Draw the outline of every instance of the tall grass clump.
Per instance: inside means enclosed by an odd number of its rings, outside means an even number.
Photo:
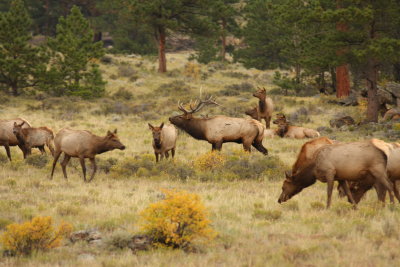
[[[62,223],[56,230],[54,227],[52,217],[48,216],[49,217],[35,217],[30,221],[19,224],[14,223],[7,226],[5,231],[1,237],[0,241],[5,249],[16,255],[29,255],[33,252],[36,252],[40,250],[48,250],[60,246],[64,237],[69,236],[72,230],[72,226],[67,223]]]
[[[210,240],[214,238],[216,234],[210,226],[211,221],[207,218],[208,212],[197,194],[190,193],[183,191],[178,191],[162,190],[166,197],[162,200],[152,204],[147,208],[141,212],[141,228],[153,241],[156,246],[163,246],[175,248],[186,248],[192,244],[195,240]]]

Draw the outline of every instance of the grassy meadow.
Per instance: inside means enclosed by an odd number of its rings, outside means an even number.
[[[12,148],[13,161],[8,163],[4,149],[0,147],[0,234],[8,223],[28,221],[35,216],[52,216],[56,223],[63,221],[71,223],[75,231],[96,228],[103,234],[103,245],[95,245],[79,242],[72,244],[67,242],[61,247],[27,257],[12,257],[0,256],[0,266],[355,266],[395,266],[400,264],[400,208],[399,204],[382,207],[377,201],[376,194],[371,191],[355,210],[334,192],[333,207],[326,211],[326,185],[318,182],[281,206],[277,202],[285,172],[292,165],[304,140],[282,139],[278,138],[265,140],[263,145],[270,151],[267,157],[254,150],[250,156],[242,152],[242,145],[224,143],[222,152],[229,167],[216,166],[217,170],[201,170],[195,166],[198,158],[211,150],[211,145],[179,132],[175,160],[156,165],[151,144],[151,133],[146,123],[155,125],[168,121],[168,117],[177,113],[178,100],[186,101],[210,94],[214,95],[221,107],[206,107],[200,114],[209,116],[219,114],[245,118],[244,111],[258,102],[252,95],[258,85],[276,91],[272,83],[273,71],[246,69],[236,64],[229,65],[217,64],[202,65],[188,62],[188,53],[168,54],[168,74],[156,74],[156,58],[109,56],[100,65],[107,83],[107,97],[90,101],[73,98],[49,98],[41,95],[19,98],[0,96],[0,117],[4,119],[23,117],[36,127],[47,126],[56,131],[64,127],[89,130],[103,136],[107,131],[117,128],[120,139],[127,149],[123,151],[117,150],[96,156],[100,167],[94,181],[86,185],[83,181],[79,162],[73,158],[67,168],[69,176],[68,182],[63,178],[60,165],[57,166],[53,180],[49,180],[51,165],[51,156],[41,157],[37,149],[29,161],[24,161],[20,149]],[[218,238],[201,245],[199,251],[190,253],[181,250],[157,249],[134,254],[128,249],[117,250],[111,246],[113,236],[126,236],[139,231],[137,223],[140,211],[162,197],[160,188],[184,190],[198,194],[208,209],[213,228],[218,232]],[[295,124],[316,129],[321,126],[329,127],[329,120],[339,114],[350,115],[357,121],[361,120],[366,106],[344,107],[330,103],[335,98],[328,96],[296,97],[273,94],[276,112],[297,113]],[[379,136],[387,130],[361,127],[344,130],[328,129],[321,134],[343,141],[352,141]]]

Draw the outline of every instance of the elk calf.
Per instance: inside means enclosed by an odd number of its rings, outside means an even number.
[[[273,102],[271,98],[267,97],[265,88],[263,88],[254,93],[253,96],[259,99],[259,104],[257,108],[256,107],[257,114],[257,118],[255,118],[252,115],[248,114],[259,121],[263,119],[265,120],[266,124],[266,128],[269,129],[270,127],[270,122],[271,120],[274,107],[273,106]]]
[[[154,151],[157,163],[159,160],[159,155],[161,155],[161,161],[164,157],[169,158],[169,151],[171,151],[172,158],[174,158],[177,135],[176,128],[172,125],[166,125],[165,126],[163,122],[159,127],[155,127],[148,123],[149,128],[152,132],[153,138],[153,144]]]
[[[93,171],[89,180],[89,182],[93,179],[97,169],[97,166],[95,160],[95,155],[116,149],[124,150],[126,148],[120,141],[117,135],[117,129],[113,132],[108,131],[106,136],[102,137],[95,135],[88,131],[80,130],[75,130],[67,128],[62,128],[56,135],[54,139],[55,148],[54,159],[51,174],[51,180],[53,177],[55,166],[61,154],[64,153],[64,158],[61,164],[65,179],[67,179],[66,167],[71,157],[75,157],[79,158],[81,165],[85,183],[86,181],[86,173],[85,158],[89,158],[93,167]]]
[[[54,139],[53,131],[47,127],[31,128],[33,127],[25,128],[21,127],[26,123],[24,122],[18,124],[14,121],[13,133],[19,141],[20,146],[23,151],[24,155],[31,155],[31,149],[34,147],[40,148],[39,149],[43,155],[45,152],[44,146],[46,145],[54,157],[53,139]]]

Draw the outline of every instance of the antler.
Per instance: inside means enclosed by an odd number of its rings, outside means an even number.
[[[220,106],[222,106],[216,102],[212,97],[213,96],[209,96],[207,99],[203,100],[197,100],[193,102],[191,100],[189,104],[190,110],[190,111],[185,110],[181,103],[179,101],[178,104],[178,108],[186,114],[192,114],[197,112],[201,110],[204,106],[212,104]]]

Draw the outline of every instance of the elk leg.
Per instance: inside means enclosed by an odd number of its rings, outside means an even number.
[[[245,140],[241,141],[243,142],[243,147],[245,151],[250,152],[251,152],[251,145],[253,144]]]
[[[81,159],[81,157],[79,158],[83,173],[84,178],[84,182],[88,181],[86,179],[86,169],[85,162],[85,158],[82,157]]]
[[[5,144],[4,146],[7,154],[7,158],[8,157],[10,161],[12,161],[11,157],[10,148],[8,144]]]
[[[268,155],[268,151],[262,144],[262,143],[253,142],[253,148],[254,146],[257,150],[265,155]]]
[[[71,157],[68,155],[64,153],[64,158],[62,162],[61,163],[62,169],[64,176],[65,179],[69,179],[67,177],[66,167],[69,162],[69,161]]]
[[[157,163],[159,160],[159,154],[157,153],[155,153],[156,161]]]
[[[357,204],[353,197],[353,196],[348,186],[348,185],[347,181],[341,180],[340,179],[339,184],[343,189],[348,198],[348,199],[350,202],[351,203],[355,206]]]
[[[169,152],[167,151],[166,150],[165,155],[166,159],[170,158],[169,157]]]
[[[400,203],[400,195],[398,187],[396,182],[398,181],[394,181],[393,185],[394,189],[394,192],[395,196]]]
[[[38,147],[42,155],[45,154],[46,154],[46,152],[44,148],[44,144],[43,146],[40,146]]]
[[[334,174],[328,174],[326,175],[327,187],[327,209],[331,206],[332,194],[334,186]]]
[[[95,158],[90,158],[90,161],[92,165],[93,171],[91,175],[91,177],[89,181],[90,182],[92,181],[94,177],[97,170],[97,166],[96,163]]]
[[[164,153],[160,153],[160,161],[164,159]]]
[[[219,151],[221,151],[223,143],[224,142],[220,141],[215,144],[215,149]]]
[[[46,146],[47,144],[48,149],[49,149],[52,156],[54,157],[54,148],[52,144],[51,145],[51,141],[47,141]]]
[[[18,146],[21,150],[23,153],[23,158],[26,159],[27,155],[27,151],[25,146],[23,145],[18,145]]]
[[[266,128],[269,129],[270,127],[270,125],[271,117],[269,116],[265,118],[266,124]]]
[[[172,149],[171,150],[171,155],[173,159],[175,155],[175,148],[174,148]]]
[[[50,179],[54,178],[53,177],[54,172],[56,164],[62,152],[60,151],[56,151],[55,154],[52,167],[51,175]]]
[[[392,182],[388,179],[386,170],[382,168],[382,170],[378,170],[374,169],[370,171],[371,175],[375,177],[376,181],[377,181],[381,184],[388,190],[390,201],[392,203],[394,203],[394,199],[393,192],[394,190]]]

